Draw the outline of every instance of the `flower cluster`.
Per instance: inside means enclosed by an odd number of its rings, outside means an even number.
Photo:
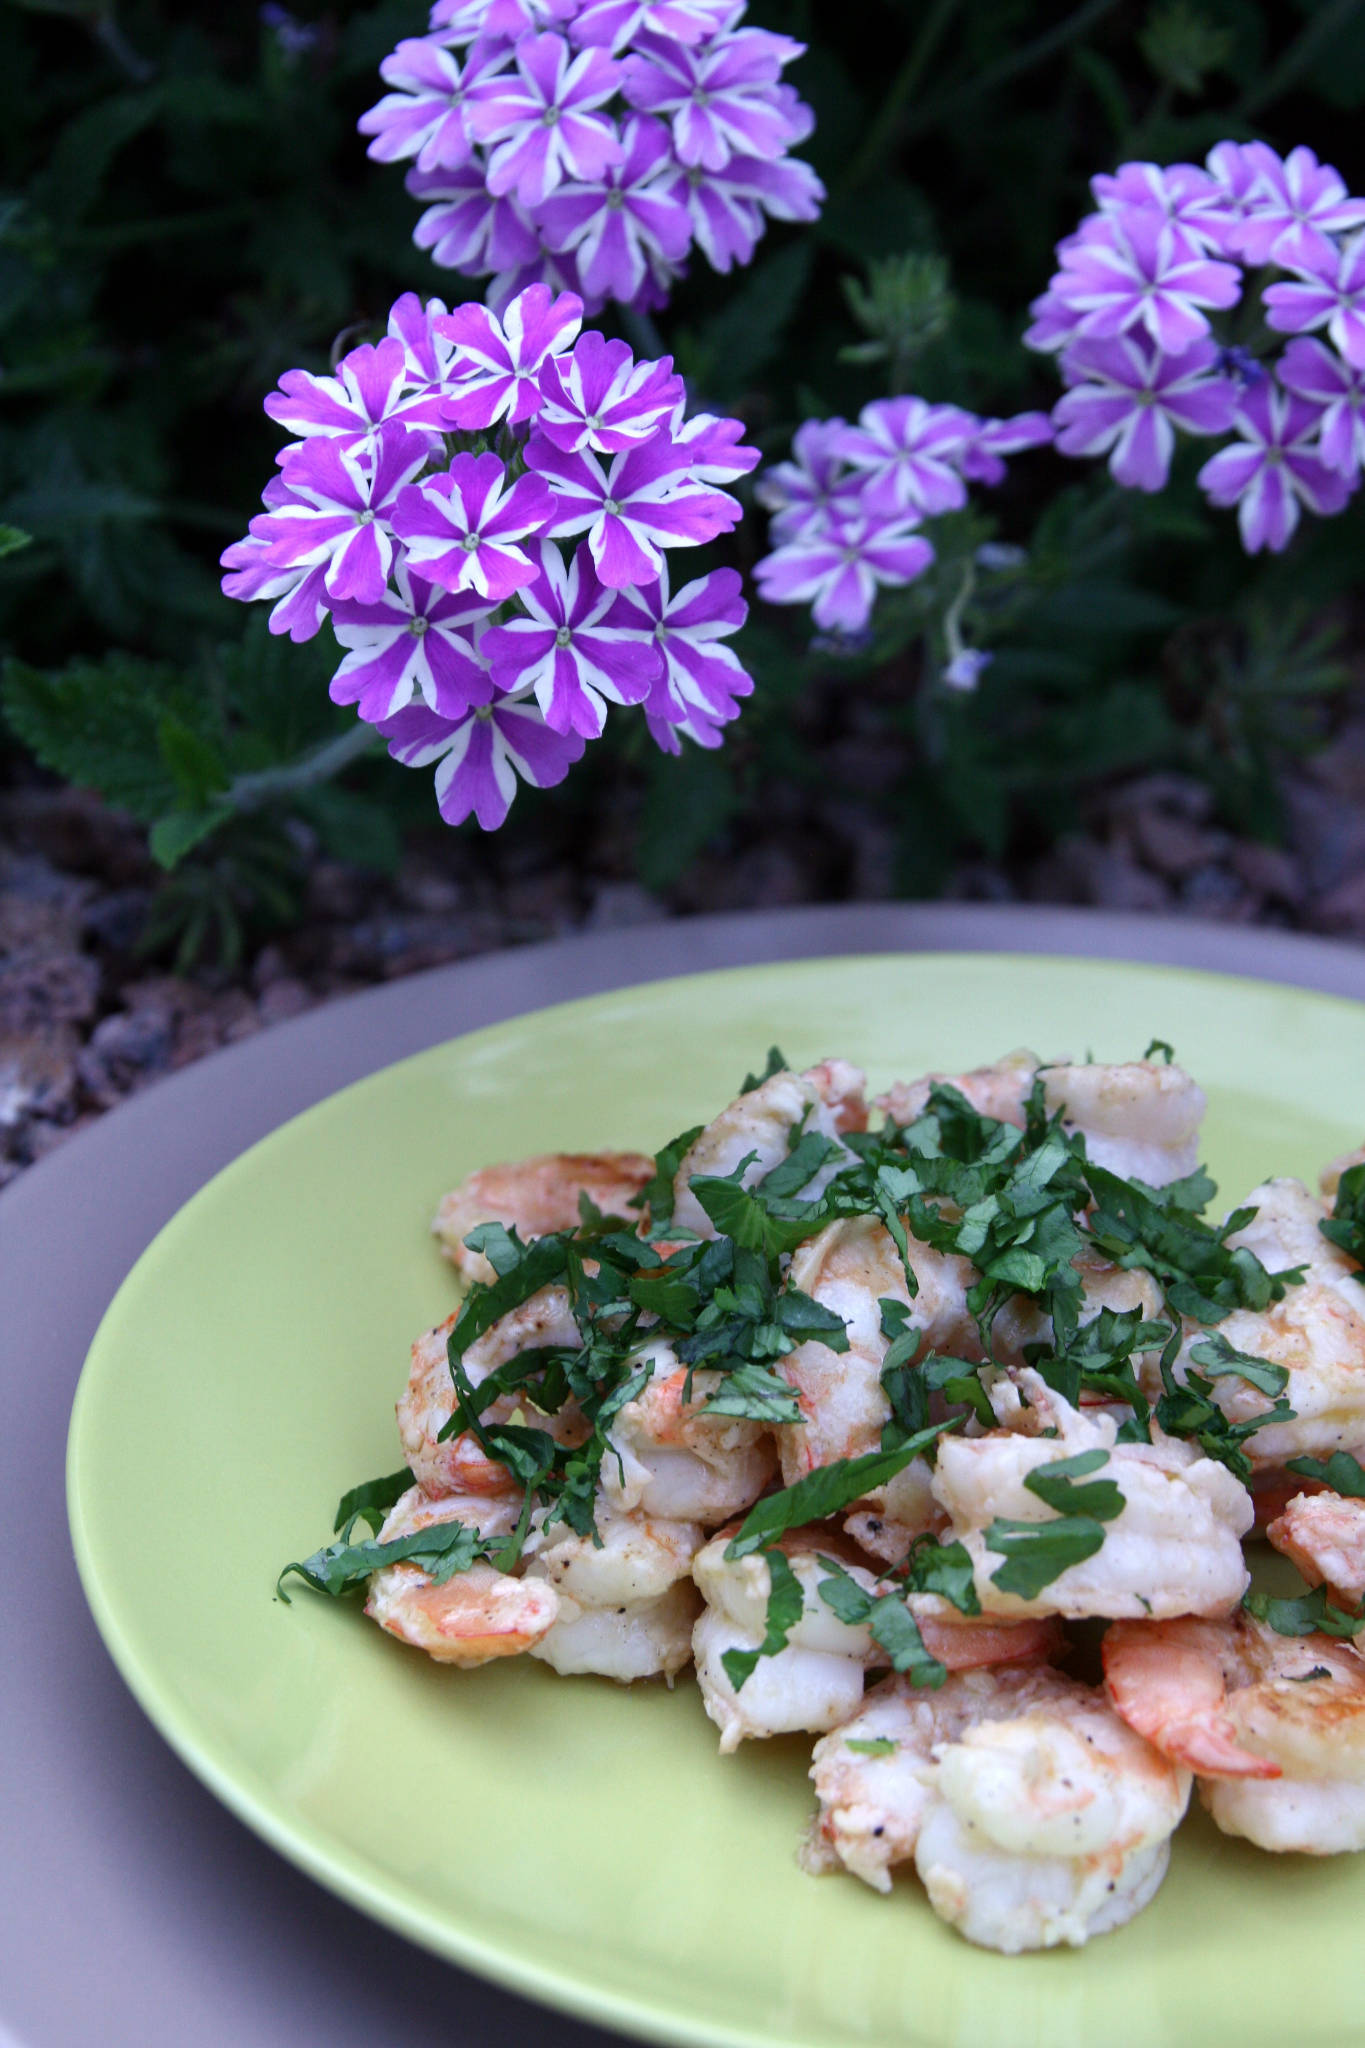
[[[1339,174],[1302,146],[1283,158],[1263,143],[1219,143],[1204,165],[1131,163],[1091,183],[1097,207],[1057,249],[1060,268],[1035,306],[1027,344],[1057,354],[1068,390],[1052,412],[1060,451],[1077,457],[1106,454],[1118,482],[1152,493],[1167,482],[1178,432],[1233,437],[1203,465],[1197,480],[1214,505],[1236,508],[1246,550],[1284,549],[1305,507],[1319,516],[1339,512],[1359,483],[1365,458],[1365,200],[1351,196]],[[1246,273],[1269,268],[1288,274],[1261,291],[1264,327],[1296,337],[1275,360],[1215,333],[1211,319],[1241,303]]]
[[[854,426],[841,419],[808,420],[793,437],[793,458],[762,473],[754,495],[770,510],[773,551],[755,566],[762,597],[773,603],[811,603],[816,625],[845,636],[858,633],[868,623],[878,586],[902,587],[920,577],[935,559],[932,543],[920,530],[922,523],[966,504],[968,482],[997,483],[1005,476],[1004,457],[1053,438],[1047,415],[1033,412],[1006,420],[983,419],[959,407],[903,395],[867,405]]]
[[[753,686],[724,642],[745,620],[737,572],[723,568],[672,592],[665,551],[706,542],[738,522],[740,504],[723,489],[757,462],[738,421],[685,413],[683,385],[669,360],[637,362],[624,342],[581,331],[582,301],[537,282],[516,295],[500,318],[480,303],[447,308],[406,294],[392,309],[385,339],[353,349],[328,377],[289,371],[265,408],[293,436],[247,537],[223,554],[228,595],[272,602],[271,630],[307,640],[328,614],[344,654],[330,693],[384,733],[394,757],[412,766],[435,765],[440,812],[452,824],[473,813],[486,830],[503,823],[519,778],[541,786],[557,783],[604,725],[608,704],[640,707],[659,746],[678,753],[683,736],[712,747]]]
[[[492,282],[485,297],[498,310],[531,281],[577,292],[591,318],[610,298],[644,311],[664,304],[693,242],[719,272],[749,261],[768,217],[804,221],[816,219],[824,191],[810,166],[786,153],[810,134],[814,118],[780,73],[805,47],[784,36],[742,25],[745,0],[434,0],[428,35],[403,41],[380,67],[390,92],[360,120],[372,158],[411,161],[407,188],[425,204],[414,238],[440,265]]]

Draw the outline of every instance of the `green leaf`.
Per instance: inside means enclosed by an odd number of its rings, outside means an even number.
[[[895,1753],[899,1746],[894,1740],[886,1737],[879,1737],[863,1739],[845,1737],[843,1745],[849,1751],[871,1757],[883,1756]]]
[[[1246,1609],[1280,1635],[1296,1637],[1319,1633],[1339,1638],[1353,1637],[1365,1627],[1365,1614],[1341,1609],[1330,1600],[1325,1586],[1320,1586],[1298,1598],[1277,1598],[1263,1593],[1247,1592],[1242,1603]]]
[[[659,1231],[671,1221],[674,1203],[674,1184],[678,1169],[690,1148],[705,1127],[696,1125],[673,1139],[655,1155],[654,1175],[637,1196],[631,1198],[631,1206],[649,1210],[651,1230]]]
[[[786,1647],[790,1630],[800,1621],[804,1608],[804,1597],[800,1583],[782,1551],[774,1549],[764,1552],[770,1575],[770,1589],[766,1612],[766,1632],[763,1642],[756,1651],[728,1650],[722,1653],[721,1662],[735,1691],[740,1691],[760,1660],[777,1655]]]
[[[726,1374],[721,1386],[706,1402],[701,1412],[708,1415],[727,1415],[776,1424],[799,1425],[803,1419],[799,1403],[789,1383],[765,1366],[744,1362]]]
[[[954,1424],[945,1421],[922,1430],[893,1451],[881,1451],[821,1466],[784,1490],[764,1498],[751,1509],[736,1536],[727,1544],[726,1558],[732,1561],[756,1550],[789,1529],[828,1518],[884,1484]]]
[[[1202,1367],[1210,1380],[1231,1375],[1238,1376],[1267,1396],[1279,1395],[1288,1384],[1289,1374],[1286,1368],[1260,1357],[1235,1349],[1221,1332],[1216,1330],[1192,1344],[1190,1354],[1191,1361]]]
[[[1152,1060],[1154,1056],[1159,1053],[1168,1066],[1175,1058],[1173,1047],[1167,1042],[1158,1038],[1153,1038],[1148,1044],[1141,1057],[1144,1062]]]
[[[0,560],[31,545],[33,536],[17,527],[0,523]]]
[[[1122,1513],[1126,1498],[1114,1480],[1099,1481],[1089,1485],[1078,1485],[1076,1481],[1108,1463],[1108,1452],[1100,1448],[1038,1466],[1023,1479],[1024,1486],[1060,1514],[1067,1517],[1088,1517],[1097,1522],[1112,1520]]]
[[[1286,1469],[1299,1475],[1323,1481],[1334,1493],[1347,1498],[1365,1498],[1365,1470],[1353,1455],[1337,1449],[1326,1461],[1307,1456],[1288,1461]]]
[[[79,659],[60,672],[49,674],[12,659],[5,663],[2,697],[4,713],[14,731],[42,763],[76,785],[91,789],[148,823],[179,808],[181,794],[160,747],[161,719],[171,711],[187,724],[208,715],[180,670],[114,653],[98,663]]]
[[[303,1561],[288,1563],[277,1580],[277,1594],[288,1604],[282,1583],[291,1573],[302,1578],[316,1590],[337,1597],[369,1578],[374,1571],[402,1561],[420,1565],[439,1583],[470,1567],[479,1557],[487,1554],[487,1546],[477,1530],[459,1521],[439,1522],[408,1536],[381,1543],[374,1540],[355,1545],[340,1541],[330,1544]]]
[[[1030,1522],[996,1518],[983,1533],[986,1547],[1007,1559],[991,1576],[992,1583],[1004,1591],[1028,1600],[1035,1598],[1063,1572],[1098,1552],[1104,1542],[1104,1529],[1098,1521],[1086,1516],[1063,1516],[1047,1522]]]
[[[201,810],[173,811],[156,821],[149,834],[149,848],[155,861],[165,870],[173,870],[188,853],[207,839],[234,815],[230,805],[217,805]]]
[[[1365,1287],[1365,1163],[1349,1168],[1340,1178],[1331,1218],[1321,1221],[1319,1228],[1324,1236],[1354,1259],[1363,1270],[1354,1276]]]
[[[778,1045],[772,1045],[769,1049],[764,1067],[760,1074],[746,1073],[738,1091],[742,1095],[750,1093],[778,1074],[790,1070],[790,1065]]]
[[[388,1512],[414,1483],[411,1471],[405,1466],[396,1472],[358,1485],[342,1496],[336,1512],[333,1528],[343,1542],[348,1542],[356,1519],[365,1519],[376,1536]]]
[[[887,1595],[876,1601],[869,1624],[874,1640],[887,1652],[893,1669],[899,1674],[908,1675],[913,1684],[935,1689],[943,1685],[948,1675],[946,1667],[926,1650],[917,1622],[907,1606],[896,1595]]]

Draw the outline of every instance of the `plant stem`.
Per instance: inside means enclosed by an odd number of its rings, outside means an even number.
[[[925,106],[906,128],[903,138],[929,130],[956,114],[977,99],[1053,56],[1089,31],[1119,4],[1119,0],[1089,0],[1067,19],[954,90]]]
[[[1309,20],[1269,73],[1254,90],[1247,93],[1234,111],[1239,117],[1249,117],[1279,97],[1298,77],[1318,51],[1358,11],[1360,0],[1335,0],[1335,4],[1323,7]]]
[[[155,75],[155,66],[131,46],[111,11],[102,15],[91,25],[94,38],[129,79],[139,85],[146,85]]]
[[[370,726],[358,720],[355,726],[289,764],[236,776],[221,799],[234,810],[250,810],[278,797],[332,779],[354,762],[374,750],[381,736]]]
[[[904,107],[911,97],[958,7],[960,0],[938,0],[929,12],[883,102],[879,113],[854,161],[838,182],[837,193],[854,190],[879,166],[882,156],[893,138]]]

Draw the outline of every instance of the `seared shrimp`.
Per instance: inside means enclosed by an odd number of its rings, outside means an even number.
[[[1365,1594],[1365,1499],[1344,1497],[1328,1490],[1296,1493],[1265,1531],[1268,1542],[1293,1562],[1310,1585],[1324,1584],[1340,1604],[1356,1608]]]
[[[1236,1349],[1285,1368],[1289,1376],[1283,1395],[1294,1412],[1293,1420],[1267,1424],[1245,1439],[1246,1453],[1257,1470],[1281,1466],[1298,1456],[1328,1457],[1334,1449],[1365,1445],[1365,1289],[1355,1277],[1355,1263],[1316,1228],[1325,1210],[1298,1181],[1280,1179],[1253,1189],[1246,1201],[1258,1211],[1250,1223],[1227,1239],[1230,1246],[1250,1249],[1271,1271],[1306,1266],[1304,1283],[1290,1286],[1283,1299],[1262,1311],[1237,1309],[1218,1325],[1218,1334]],[[1217,1377],[1212,1397],[1233,1422],[1249,1421],[1270,1411],[1272,1399],[1235,1374]],[[1175,1369],[1179,1377],[1200,1367],[1190,1353],[1210,1335],[1202,1326],[1190,1325]],[[1149,1375],[1148,1391],[1155,1397],[1160,1385]]]
[[[881,1299],[889,1296],[909,1309],[907,1326],[922,1333],[923,1348],[981,1353],[965,1296],[976,1275],[967,1260],[909,1240],[909,1255],[919,1288],[912,1302],[896,1245],[880,1219],[864,1215],[834,1222],[794,1253],[787,1281],[844,1319],[849,1349],[838,1353],[819,1340],[806,1343],[781,1360],[778,1368],[797,1393],[804,1422],[778,1428],[784,1480],[789,1484],[816,1467],[880,1448],[881,1430],[892,1414],[879,1377],[889,1344],[881,1329]]]
[[[438,1435],[455,1410],[455,1389],[448,1360],[447,1340],[458,1316],[453,1315],[413,1343],[408,1384],[395,1409],[405,1459],[428,1496],[465,1493],[494,1494],[516,1490],[516,1480],[501,1464],[488,1460],[469,1431],[442,1441]],[[499,1320],[469,1348],[463,1363],[474,1386],[516,1353],[532,1347],[563,1345],[578,1349],[581,1339],[565,1288],[545,1287]],[[575,1407],[567,1406],[554,1416],[537,1417],[537,1425],[566,1443],[578,1440],[587,1432]],[[489,1408],[489,1419],[507,1421],[518,1405],[517,1397],[505,1395]]]
[[[781,1652],[760,1660],[740,1690],[734,1689],[722,1662],[726,1651],[756,1651],[765,1638],[772,1571],[759,1552],[731,1561],[724,1555],[734,1529],[721,1530],[696,1556],[692,1572],[707,1604],[693,1634],[699,1679],[706,1712],[721,1730],[721,1752],[730,1753],[741,1741],[804,1729],[815,1732],[836,1726],[858,1707],[866,1669],[887,1664],[887,1654],[874,1640],[867,1625],[843,1622],[819,1595],[819,1584],[832,1576],[820,1558],[834,1558],[866,1594],[886,1589],[840,1534],[826,1524],[786,1531],[779,1544],[802,1590],[803,1609]],[[932,1595],[911,1595],[907,1603],[918,1624],[926,1650],[952,1671],[1044,1656],[1058,1645],[1054,1622],[1005,1622],[961,1615],[950,1603]]]
[[[705,1401],[722,1385],[721,1375],[701,1370],[692,1374],[691,1399],[683,1399],[689,1372],[666,1341],[659,1340],[643,1349],[633,1363],[650,1367],[652,1376],[637,1398],[623,1406],[608,1430],[608,1452],[602,1466],[602,1486],[609,1500],[618,1510],[715,1526],[748,1508],[757,1500],[773,1475],[776,1462],[769,1425],[741,1418],[703,1413]]]
[[[531,1650],[561,1674],[594,1673],[625,1683],[662,1673],[670,1680],[690,1661],[692,1625],[701,1603],[691,1576],[692,1559],[705,1539],[698,1524],[629,1516],[598,1500],[595,1519],[599,1541],[579,1536],[561,1522],[546,1532],[542,1518],[525,1545],[526,1580],[541,1580],[553,1587],[559,1602],[555,1623]]]
[[[510,1576],[483,1561],[437,1585],[421,1567],[409,1561],[386,1566],[372,1575],[365,1612],[390,1634],[426,1652],[436,1661],[468,1668],[532,1649],[548,1634],[558,1616],[560,1602],[552,1586],[542,1581]],[[449,1496],[432,1501],[415,1485],[400,1498],[381,1527],[379,1541],[392,1541],[434,1524],[457,1520],[490,1537],[508,1532],[516,1522],[519,1504]]]
[[[836,1140],[843,1132],[865,1130],[867,1119],[863,1073],[843,1060],[826,1060],[801,1075],[783,1070],[730,1104],[699,1135],[682,1160],[675,1179],[674,1223],[704,1238],[715,1237],[715,1228],[689,1187],[695,1176],[719,1176],[731,1173],[750,1152],[757,1155],[743,1175],[741,1185],[751,1187],[787,1157],[793,1127]],[[806,1199],[814,1199],[853,1155],[843,1152],[832,1157],[801,1192]]]
[[[1100,1693],[1040,1666],[963,1673],[932,1694],[893,1677],[869,1693],[859,1714],[817,1743],[812,1771],[820,1807],[806,1864],[816,1869],[846,1868],[880,1891],[890,1891],[890,1867],[912,1857],[935,1911],[974,1943],[1008,1953],[1082,1942],[1125,1923],[1152,1898],[1167,1868],[1169,1838],[1186,1808],[1191,1778],[1125,1726]]]
[[[1080,1325],[1085,1326],[1107,1309],[1121,1314],[1139,1308],[1145,1321],[1163,1316],[1162,1292],[1151,1274],[1142,1269],[1123,1269],[1108,1263],[1092,1252],[1082,1252],[1072,1262],[1081,1279]],[[1055,1340],[1052,1319],[1038,1299],[1021,1294],[1010,1297],[1002,1306],[991,1325],[991,1351],[998,1362],[1005,1365],[1024,1363],[1024,1346],[1041,1343],[1050,1347]]]
[[[898,1083],[874,1104],[903,1125],[923,1114],[931,1084],[943,1081],[958,1089],[981,1114],[1022,1126],[1026,1099],[1040,1069],[1048,1114],[1062,1110],[1064,1127],[1084,1135],[1088,1157],[1099,1166],[1157,1187],[1195,1171],[1199,1130],[1207,1102],[1202,1091],[1180,1067],[1147,1060],[1114,1065],[1061,1061],[1044,1064],[1029,1052],[1017,1052],[990,1066],[959,1075],[933,1074],[913,1083]]]
[[[588,1154],[550,1154],[481,1169],[470,1175],[441,1200],[431,1227],[445,1255],[467,1281],[491,1282],[496,1274],[484,1256],[467,1248],[464,1241],[478,1224],[495,1221],[516,1229],[524,1239],[575,1228],[579,1222],[578,1196],[584,1192],[603,1214],[635,1217],[629,1204],[653,1175],[653,1160],[632,1152],[604,1152]]]
[[[1150,1624],[1118,1623],[1106,1633],[1103,1649],[1107,1691],[1122,1718],[1168,1756],[1199,1773],[1201,1799],[1220,1829],[1269,1850],[1323,1855],[1365,1848],[1365,1659],[1353,1644],[1319,1634],[1287,1638],[1243,1613],[1218,1623],[1189,1619]]]
[[[1117,1442],[1117,1424],[1110,1414],[1074,1409],[1030,1368],[1008,1376],[1023,1399],[1015,1426],[972,1437],[947,1435],[940,1441],[931,1490],[949,1518],[951,1534],[963,1543],[972,1559],[977,1594],[986,1615],[1133,1616],[1228,1613],[1249,1584],[1240,1541],[1254,1519],[1250,1495],[1224,1465],[1201,1455],[1194,1445],[1165,1437],[1155,1426],[1151,1444]],[[1031,1598],[1005,1591],[993,1582],[1006,1559],[988,1546],[988,1530],[996,1518],[1046,1525],[1056,1512],[1023,1483],[1040,1468],[1097,1448],[1107,1453],[1107,1463],[1089,1477],[1115,1481],[1125,1499],[1121,1514],[1104,1524],[1104,1544],[1089,1557],[1069,1566]],[[1042,1417],[1056,1437],[1034,1434]]]

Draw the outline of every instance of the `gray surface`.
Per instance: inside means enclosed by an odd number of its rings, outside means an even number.
[[[135,1259],[184,1201],[242,1150],[292,1115],[370,1071],[446,1038],[556,1001],[702,969],[839,953],[993,949],[1131,959],[1250,975],[1365,999],[1365,950],[1282,934],[1096,913],[965,906],[837,907],[671,923],[490,956],[355,996],[219,1053],[126,1104],[0,1193],[0,1398],[0,1488],[10,1540],[0,1604],[0,2048],[185,2048],[367,2048],[465,2042],[496,2048],[550,2036],[558,2048],[591,2048],[607,2035],[537,2009],[409,1946],[315,1886],[228,1815],[162,1744],[115,1674],[86,1611],[70,1556],[62,1479],[67,1417],[79,1369],[103,1311]]]

